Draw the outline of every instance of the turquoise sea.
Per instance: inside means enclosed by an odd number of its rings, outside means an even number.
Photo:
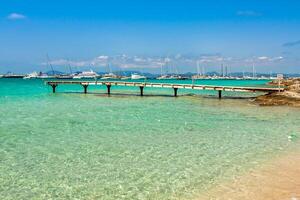
[[[41,80],[0,79],[0,199],[146,199],[193,199],[221,182],[247,172],[250,168],[260,165],[278,155],[292,149],[299,143],[300,131],[300,109],[288,107],[261,107],[256,105],[248,98],[233,98],[242,95],[233,93],[225,93],[225,99],[217,100],[215,92],[193,92],[189,90],[179,90],[179,98],[172,97],[173,89],[145,88],[143,97],[139,97],[139,88],[112,87],[112,95],[108,97],[104,87],[89,87],[89,94],[83,94],[81,86],[58,86],[56,94],[52,94],[52,89]],[[265,85],[267,81],[217,80],[201,80],[198,84],[258,86]],[[242,94],[246,97],[259,94]],[[187,83],[190,81],[176,81],[180,83]]]

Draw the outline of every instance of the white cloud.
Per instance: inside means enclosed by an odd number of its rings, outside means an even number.
[[[252,65],[253,62],[257,64],[265,66],[270,65],[271,66],[280,62],[285,58],[281,56],[269,57],[271,56],[262,56],[243,58],[232,57],[228,57],[220,55],[205,55],[193,56],[183,55],[179,56],[175,55],[166,57],[150,56],[137,56],[119,55],[111,56],[101,55],[94,58],[83,60],[73,60],[61,59],[53,60],[50,62],[53,66],[58,67],[65,67],[69,65],[76,68],[83,70],[92,67],[97,67],[99,70],[104,69],[104,71],[109,63],[113,68],[118,69],[133,69],[158,69],[165,65],[178,67],[179,69],[184,67],[191,68],[195,67],[197,61],[202,65],[213,67],[217,67],[223,64],[236,67]],[[47,65],[47,63],[43,63],[43,65]]]
[[[164,62],[167,62],[165,63],[170,62],[171,62],[171,59],[168,57],[167,56],[164,60]]]
[[[272,57],[266,56],[257,56],[259,57],[247,58],[244,60],[247,64],[248,63],[274,63],[279,62],[285,59],[284,58],[283,56]]]
[[[147,60],[139,57],[135,57],[134,60],[136,62],[143,63],[141,62],[146,62]]]
[[[249,16],[252,17],[250,16],[255,17],[263,15],[262,14],[255,11],[249,10],[241,10],[243,11],[238,11],[236,14],[239,16]]]
[[[17,20],[24,19],[27,17],[25,15],[17,13],[12,13],[8,15],[7,18],[7,19],[12,20]]]
[[[103,55],[99,56],[98,55],[97,59],[102,60],[108,60],[109,58],[109,56]]]
[[[280,56],[276,57],[275,57],[270,60],[272,61],[280,61],[284,59],[284,57]]]
[[[66,65],[70,63],[66,60],[64,59],[57,59],[59,60],[50,61],[49,64],[56,65]]]
[[[280,61],[284,59],[282,56],[275,57],[271,57],[264,56],[256,58],[260,61],[265,62],[273,62]]]
[[[64,59],[56,59],[58,60],[53,60],[49,62],[45,62],[41,64],[43,65],[47,65],[50,64],[54,66],[66,66],[70,65],[76,67],[83,67],[93,65],[93,62],[91,61],[71,61]]]
[[[201,56],[199,60],[197,60],[201,63],[216,63],[220,62],[229,61],[229,59],[221,56],[217,56],[211,55],[213,56]]]
[[[256,58],[261,61],[265,61],[269,60],[269,57],[265,56],[261,56],[261,57]]]
[[[163,62],[162,63],[161,58],[143,57],[134,56],[132,57],[128,56],[120,55],[110,57],[108,56],[102,55],[95,58],[88,60],[75,61],[71,61],[64,59],[58,59],[50,61],[49,64],[51,64],[54,66],[66,66],[70,65],[74,67],[87,67],[91,66],[96,67],[102,67],[107,65],[110,64],[117,67],[122,68],[127,68],[125,69],[134,68],[132,69],[139,68],[157,68],[161,66]],[[47,65],[49,63],[44,62],[43,65]]]

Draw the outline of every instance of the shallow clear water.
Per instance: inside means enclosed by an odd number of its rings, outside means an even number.
[[[216,98],[199,96],[183,96],[176,98],[169,96],[174,92],[170,89],[145,89],[145,94],[161,94],[161,96],[150,96],[120,95],[123,93],[138,94],[138,89],[112,88],[112,92],[120,94],[108,97],[104,94],[105,88],[89,88],[92,94],[67,93],[62,91],[82,91],[82,88],[70,86],[58,87],[58,93],[52,94],[51,89],[39,80],[17,80],[0,79],[0,199],[46,199],[50,198],[89,199],[170,199],[191,198],[222,180],[235,176],[250,167],[271,159],[273,155],[285,151],[296,142],[300,135],[300,110],[286,107],[258,107],[248,100],[224,99],[220,101]],[[215,84],[228,85],[252,85],[262,84],[266,82],[236,81],[220,81]],[[181,94],[190,93],[182,90]],[[288,140],[291,135],[294,139]]]

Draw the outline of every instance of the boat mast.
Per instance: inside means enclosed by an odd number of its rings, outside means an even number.
[[[199,62],[198,59],[196,65],[197,63],[197,72],[198,76],[203,74],[200,72]]]
[[[253,59],[252,67],[252,71],[253,79],[255,78],[255,70],[254,61]]]
[[[221,76],[224,77],[224,66],[222,62],[221,67]]]
[[[179,73],[177,66],[176,66],[174,62],[174,66],[175,74],[178,75]]]
[[[68,65],[70,73],[71,75],[72,73],[72,69],[70,64],[70,60],[68,58]]]
[[[112,70],[109,62],[107,63],[108,69],[108,73],[112,73]]]
[[[55,74],[54,75],[54,70],[49,58],[48,53],[46,54],[47,62],[48,67],[50,65],[52,72],[53,77]]]

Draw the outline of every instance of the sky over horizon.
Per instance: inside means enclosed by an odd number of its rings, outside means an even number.
[[[219,71],[222,64],[229,67],[231,71],[251,71],[254,63],[257,72],[292,73],[300,73],[300,1],[294,0],[246,0],[242,1],[234,0],[212,0],[208,1],[182,0],[95,0],[87,1],[79,0],[75,1],[67,0],[29,0],[25,1],[17,0],[1,0],[0,15],[0,73],[13,72],[27,73],[33,71],[49,71],[46,55],[49,54],[49,59],[55,70],[66,71],[68,65],[77,70],[93,69],[97,71],[107,71],[109,64],[113,70],[135,70],[159,73],[163,65],[165,71],[171,68],[179,73],[190,72],[196,72],[196,63],[205,68],[205,71]]]

